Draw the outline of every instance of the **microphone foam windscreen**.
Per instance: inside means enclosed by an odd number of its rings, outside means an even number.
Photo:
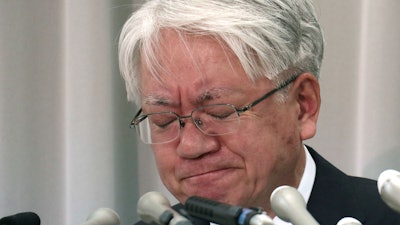
[[[5,217],[0,220],[0,225],[40,225],[40,220],[39,216],[35,213],[31,212],[23,212],[14,215]]]

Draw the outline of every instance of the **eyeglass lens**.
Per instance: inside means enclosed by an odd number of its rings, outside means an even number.
[[[212,105],[200,107],[192,111],[191,116],[179,116],[176,114],[171,112],[167,112],[148,114],[136,127],[142,141],[149,144],[165,143],[173,140],[179,136],[180,129],[185,125],[184,119],[190,117],[198,129],[205,134],[215,136],[227,134],[235,132],[238,128],[240,122],[238,113],[233,105],[225,104],[219,105]]]

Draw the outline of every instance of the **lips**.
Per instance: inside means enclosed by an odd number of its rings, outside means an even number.
[[[229,173],[228,172],[233,170],[233,168],[223,168],[219,169],[210,170],[203,172],[199,172],[191,174],[187,176],[183,177],[183,181],[185,179],[193,179],[191,180],[198,179],[205,179],[209,180],[218,179],[219,177],[223,177],[225,173]]]
[[[235,170],[240,168],[239,164],[235,160],[227,159],[226,158],[222,160],[216,159],[200,159],[196,161],[185,161],[175,167],[176,177],[180,180],[203,181],[209,181],[221,178],[225,176],[229,173]]]

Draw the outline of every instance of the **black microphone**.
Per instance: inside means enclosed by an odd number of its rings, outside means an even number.
[[[35,213],[31,212],[21,212],[23,213],[18,213],[14,215],[8,216],[1,219],[0,220],[0,225],[40,225],[40,220],[39,216]]]
[[[187,212],[191,215],[214,223],[228,225],[273,225],[272,219],[263,211],[259,209],[242,208],[242,207],[221,203],[213,200],[200,197],[196,196],[193,196],[188,198],[185,204],[185,208]]]

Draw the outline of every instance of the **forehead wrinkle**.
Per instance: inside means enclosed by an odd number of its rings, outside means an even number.
[[[195,102],[196,104],[200,104],[205,102],[221,98],[222,96],[230,94],[234,91],[227,88],[212,88],[214,89],[210,89],[204,92],[196,98]]]

